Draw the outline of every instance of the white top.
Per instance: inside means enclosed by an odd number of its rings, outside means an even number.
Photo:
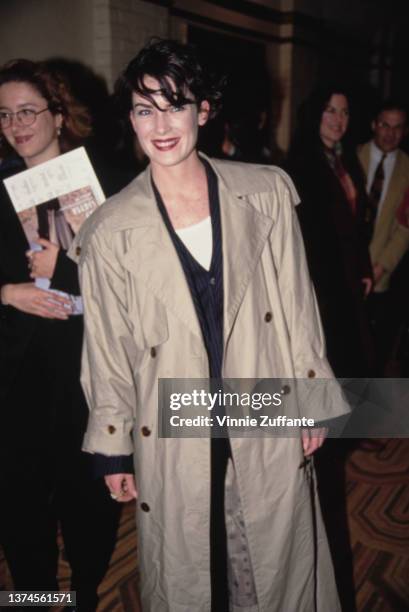
[[[198,223],[185,228],[175,230],[177,234],[192,255],[200,264],[204,269],[209,270],[211,263],[213,243],[211,217],[209,216]]]
[[[395,166],[397,152],[396,148],[394,151],[387,153],[383,164],[384,172],[384,178],[382,192],[377,211],[377,216],[379,216],[389,185],[390,180]],[[370,155],[367,180],[367,193],[369,194],[375,173],[378,165],[384,153],[379,149],[373,141],[370,142]]]

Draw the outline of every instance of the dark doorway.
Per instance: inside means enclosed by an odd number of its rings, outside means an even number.
[[[263,147],[268,148],[269,132],[270,82],[266,68],[264,44],[194,26],[188,26],[188,42],[194,44],[204,57],[210,68],[225,75],[227,80],[222,113],[217,120],[209,123],[201,135],[200,148],[206,152],[217,157],[224,157],[220,152],[227,124],[238,143],[242,156],[235,158],[244,161],[263,161],[257,158]]]

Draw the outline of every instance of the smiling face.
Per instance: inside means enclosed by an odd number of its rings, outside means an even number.
[[[349,119],[349,110],[347,98],[342,94],[333,94],[325,108],[321,118],[320,129],[320,137],[325,146],[332,148],[341,140],[347,130]]]
[[[58,140],[57,130],[62,124],[62,114],[53,115],[47,108],[48,102],[32,85],[26,82],[11,81],[0,85],[0,112],[7,113],[15,113],[24,109],[29,109],[36,112],[44,111],[37,115],[33,124],[29,126],[23,125],[14,114],[10,126],[2,129],[2,134],[10,145],[24,160],[29,168],[59,155],[60,151]]]
[[[173,106],[159,93],[151,95],[158,107],[151,101],[135,92],[132,95],[132,110],[130,114],[131,123],[143,150],[151,161],[152,167],[172,167],[187,161],[196,155],[196,147],[198,128],[206,123],[209,111],[209,105],[205,100],[202,104],[199,111],[195,103],[187,104],[180,107]],[[160,88],[155,78],[147,76],[143,79],[145,86],[156,91]]]

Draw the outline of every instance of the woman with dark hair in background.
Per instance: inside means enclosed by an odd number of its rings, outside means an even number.
[[[349,145],[346,137],[349,121],[349,101],[343,86],[323,86],[314,92],[301,111],[300,120],[289,155],[288,168],[301,197],[301,204],[298,209],[310,270],[317,294],[326,338],[329,362],[338,377],[360,377],[370,374],[371,354],[371,340],[368,322],[366,318],[364,300],[373,286],[366,225],[367,203],[363,175],[354,149]]]
[[[372,278],[366,223],[367,204],[364,179],[358,159],[347,138],[349,119],[349,98],[343,85],[324,85],[316,90],[302,108],[299,124],[290,150],[288,169],[302,198],[298,210],[311,276],[315,286],[326,339],[328,359],[337,377],[359,378],[370,375],[373,356],[370,329],[365,310],[365,298],[371,290]],[[347,440],[327,440],[325,447],[316,454],[316,464],[319,496],[332,554],[337,584],[343,610],[353,612],[355,605],[351,552],[346,505],[345,461],[350,445]]]
[[[94,479],[87,456],[81,452],[82,437],[86,427],[88,411],[79,381],[83,327],[82,316],[72,316],[71,300],[37,287],[32,279],[43,277],[50,280],[51,287],[73,295],[80,295],[76,265],[66,256],[66,251],[43,235],[39,241],[43,248],[38,252],[31,251],[24,231],[1,180],[0,187],[0,320],[1,378],[0,384],[2,429],[0,447],[0,488],[2,492],[0,511],[0,541],[4,549],[16,590],[58,590],[56,526],[60,520],[66,555],[72,570],[71,589],[77,591],[77,608],[87,612],[97,609],[97,588],[107,569],[114,545],[119,516],[117,507],[107,495],[102,483]],[[87,110],[73,98],[64,79],[45,65],[17,59],[0,68],[0,120],[3,151],[16,153],[21,160],[21,167],[30,168],[52,159],[78,145],[91,133],[91,121]],[[2,173],[2,179],[16,172],[16,168]]]

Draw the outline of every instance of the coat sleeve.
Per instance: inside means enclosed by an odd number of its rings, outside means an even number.
[[[314,419],[315,425],[333,423],[336,418],[349,414],[350,408],[326,358],[325,340],[315,293],[309,274],[302,237],[295,209],[299,199],[293,184],[287,175],[283,174],[277,184],[275,226],[271,236],[271,241],[277,276],[280,297],[288,334],[294,373],[296,380],[298,409],[300,416]]]
[[[80,280],[84,305],[84,318],[85,326],[81,380],[90,410],[90,414],[87,431],[84,440],[83,450],[108,456],[129,455],[133,450],[131,435],[133,426],[136,401],[136,389],[133,374],[133,365],[135,361],[136,348],[132,338],[132,326],[128,316],[125,281],[123,270],[106,240],[94,233],[90,237],[81,239]],[[79,251],[77,240],[75,250]]]
[[[288,333],[295,378],[302,380],[297,381],[299,407],[302,416],[311,417],[317,422],[323,422],[351,412],[340,387],[326,358],[325,340],[315,293],[309,274],[302,237],[295,209],[299,199],[296,191],[289,177],[283,173],[278,183],[276,193],[277,203],[275,221],[275,229],[271,236],[271,240],[283,312]],[[326,379],[325,381],[319,380],[313,383],[311,379]]]
[[[296,378],[311,377],[321,377],[325,378],[333,375],[326,359],[324,336],[316,299],[307,264],[303,241],[295,209],[299,201],[297,193],[289,177],[283,173],[278,183],[276,193],[277,203],[275,219],[275,227],[271,237],[278,282],[290,343]]]
[[[378,257],[376,263],[380,264],[388,273],[392,273],[395,269],[409,247],[409,229],[396,221],[393,232],[392,232],[388,241],[385,245]]]
[[[306,254],[310,273],[314,283],[320,301],[325,302],[332,290],[334,279],[339,273],[339,263],[338,246],[330,216],[331,212],[329,204],[332,196],[328,183],[328,168],[324,165],[323,161],[315,155],[307,162],[303,159],[293,159],[289,168],[290,174],[301,197],[301,201],[296,210],[306,246]],[[328,255],[328,266],[322,266],[322,254],[324,250]]]
[[[396,219],[394,229],[387,243],[378,258],[378,262],[389,272],[393,272],[403,256],[404,256],[409,246],[409,189],[407,189],[404,195],[403,199],[396,212]]]

